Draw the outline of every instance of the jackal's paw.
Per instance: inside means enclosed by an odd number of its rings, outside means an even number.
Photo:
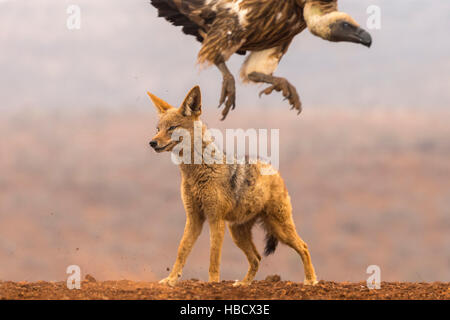
[[[159,280],[159,284],[162,284],[167,285],[172,287],[175,286],[176,283],[178,279],[176,278],[166,277],[168,278],[165,278],[160,281]]]
[[[249,281],[235,281],[237,282],[233,283],[233,287],[240,287],[252,285],[250,284],[253,282]]]
[[[285,99],[289,100],[290,106],[291,104],[291,109],[296,109],[299,115],[302,110],[302,104],[298,94],[296,88],[285,79],[283,78],[275,78],[273,84],[259,93],[260,98],[262,94],[268,95],[274,91],[281,91]]]
[[[304,281],[304,285],[311,286],[313,286],[319,283],[318,282],[316,279],[317,278],[312,278],[314,279],[305,279]]]

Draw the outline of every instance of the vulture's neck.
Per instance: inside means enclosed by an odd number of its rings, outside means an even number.
[[[339,20],[345,20],[353,22],[355,25],[359,25],[354,20],[345,13],[337,11],[337,2],[332,2],[328,4],[322,4],[318,2],[313,1],[306,4],[304,10],[304,17],[307,24],[308,28],[313,34],[322,38],[326,40],[330,39],[331,32],[330,25]]]

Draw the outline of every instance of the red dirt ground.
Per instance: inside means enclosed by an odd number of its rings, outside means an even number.
[[[404,299],[431,299],[450,300],[450,283],[437,282],[431,283],[382,282],[380,290],[369,290],[364,283],[331,282],[321,281],[314,287],[288,281],[255,281],[251,286],[234,288],[231,281],[223,281],[219,283],[208,283],[195,280],[180,281],[174,289],[154,282],[135,282],[126,280],[97,282],[92,277],[90,281],[82,281],[80,290],[68,290],[65,282],[46,282],[42,281],[33,283],[21,282],[0,282],[0,299],[38,299],[63,300],[72,299],[119,300],[123,299],[178,300],[209,300],[218,299],[222,300],[241,299],[280,299],[284,300],[317,299],[345,299],[360,300],[385,299],[389,300]]]

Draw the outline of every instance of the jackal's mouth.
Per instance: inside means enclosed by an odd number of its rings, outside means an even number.
[[[156,147],[153,149],[157,152],[170,151],[171,147],[175,146],[175,144],[179,142],[176,141],[173,141],[164,146],[160,147]]]

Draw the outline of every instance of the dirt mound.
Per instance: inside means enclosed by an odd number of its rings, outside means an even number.
[[[203,299],[287,299],[441,299],[450,300],[450,283],[435,282],[431,283],[417,283],[383,282],[380,290],[369,290],[363,282],[357,283],[341,283],[320,281],[318,285],[312,287],[297,283],[286,281],[257,281],[248,287],[233,287],[231,281],[223,281],[219,283],[207,283],[196,280],[181,281],[176,287],[172,288],[152,282],[135,282],[123,280],[119,281],[83,281],[80,290],[68,290],[65,282],[46,282],[42,281],[33,283],[21,282],[0,282],[0,299],[148,299],[186,299],[190,300]]]

